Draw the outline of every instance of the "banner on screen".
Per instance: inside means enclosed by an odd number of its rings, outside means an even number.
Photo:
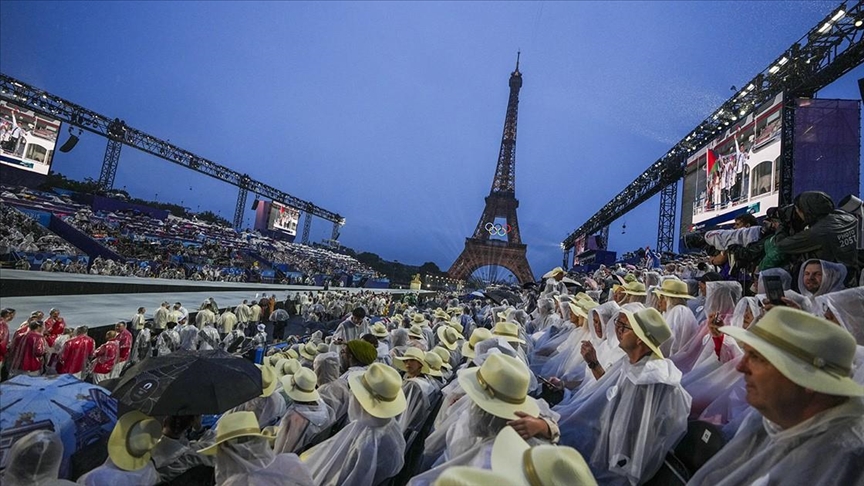
[[[49,172],[60,128],[62,122],[44,116],[5,100],[0,100],[0,160],[3,164],[44,175]]]
[[[743,210],[754,213],[756,217],[763,216],[768,209],[778,205],[780,186],[781,140],[783,99],[781,94],[766,103],[755,112],[731,126],[688,159],[682,201],[682,231],[686,232],[707,223],[720,224],[730,221]]]
[[[299,210],[273,201],[271,204],[270,209],[268,225],[268,229],[273,230],[283,231],[293,236],[296,236],[300,214]]]

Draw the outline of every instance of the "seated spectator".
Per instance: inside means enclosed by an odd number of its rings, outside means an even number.
[[[246,411],[253,412],[258,420],[260,429],[277,424],[284,414],[287,407],[285,399],[280,393],[274,393],[279,383],[276,371],[271,365],[265,364],[260,366],[262,377],[262,391],[261,395],[250,400],[233,408],[228,412],[237,412]]]
[[[805,262],[801,267],[798,278],[798,284],[799,292],[810,301],[812,307],[816,296],[838,291],[843,289],[847,271],[846,267],[841,264],[822,260],[812,259]]]
[[[282,377],[283,389],[291,401],[278,426],[274,451],[278,453],[292,452],[297,453],[309,444],[311,440],[331,425],[333,420],[332,411],[321,399],[316,389],[317,383],[317,378],[313,371],[300,367],[293,374]]]
[[[864,453],[864,408],[860,398],[864,393],[864,388],[850,378],[855,348],[855,339],[839,326],[796,309],[776,307],[748,329],[722,327],[721,332],[730,335],[743,345],[746,354],[737,367],[745,378],[748,403],[757,411],[746,418],[734,438],[698,471],[688,484],[721,486],[753,483],[825,485],[860,484],[862,476],[860,459]]]
[[[416,348],[409,348],[403,356],[396,358],[395,368],[405,373],[402,388],[407,400],[406,411],[400,415],[399,421],[403,432],[411,428],[417,430],[421,427],[429,412],[433,401],[439,393],[438,386],[427,377],[431,371],[425,359],[425,353]]]
[[[348,406],[350,394],[348,377],[352,372],[363,371],[377,359],[377,350],[369,343],[359,339],[348,341],[347,345],[341,347],[341,360],[343,373],[338,379],[324,385],[319,390],[322,399],[334,411],[334,418],[337,422],[348,413]]]
[[[159,476],[151,459],[151,452],[161,437],[162,428],[157,421],[138,411],[131,411],[120,417],[109,438],[108,447],[108,458],[104,464],[86,473],[78,479],[77,483],[89,486],[122,485],[151,486],[157,484]]]
[[[8,486],[60,486],[73,485],[76,483],[58,478],[59,470],[62,462],[64,448],[59,436],[50,430],[37,430],[19,438],[9,450],[6,458],[6,466],[3,477],[4,484]]]
[[[316,485],[323,486],[373,486],[398,473],[404,465],[405,441],[395,417],[405,410],[406,400],[401,387],[401,379],[394,369],[379,363],[372,363],[366,371],[352,372],[348,378],[351,395],[349,401],[349,424],[334,436],[303,454],[303,460],[312,473]]]
[[[151,452],[151,458],[159,476],[159,483],[168,482],[181,475],[190,469],[200,466],[212,467],[214,465],[212,457],[197,453],[197,448],[192,447],[187,439],[187,432],[199,418],[191,415],[173,416],[165,417],[162,422],[162,437]]]

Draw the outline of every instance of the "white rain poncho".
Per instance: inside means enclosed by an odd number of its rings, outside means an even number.
[[[864,385],[864,287],[856,287],[815,297],[817,314],[823,316],[829,310],[834,317],[857,341],[856,351],[852,366],[853,372],[853,379],[858,383]]]
[[[352,396],[348,382],[348,376],[353,372],[366,370],[367,366],[352,366],[337,379],[325,385],[318,388],[319,395],[326,405],[330,407],[333,413],[333,419],[336,423],[343,418],[348,412],[349,401]]]
[[[341,373],[341,367],[339,357],[335,352],[329,352],[316,355],[313,364],[313,369],[317,377],[317,382],[320,387],[337,379],[338,379]]]
[[[796,425],[785,430],[765,419],[758,413],[751,413],[744,421],[733,440],[727,444],[700,469],[688,483],[693,486],[710,485],[714,486],[751,485],[802,485],[815,486],[862,485],[862,457],[864,453],[864,405],[860,398],[849,398],[845,403],[822,412]]]
[[[30,433],[19,439],[10,448],[5,462],[7,467],[3,476],[3,484],[10,486],[72,485],[76,483],[58,478],[64,450],[62,442],[58,436],[49,430],[39,430]]]
[[[280,393],[275,392],[266,397],[257,397],[235,407],[227,412],[233,412],[248,411],[253,412],[258,420],[260,428],[276,425],[286,412],[287,406],[284,396]]]
[[[532,354],[529,360],[530,369],[535,374],[541,373],[543,366],[556,354],[559,347],[563,343],[567,341],[571,332],[577,328],[570,322],[570,310],[568,305],[569,297],[563,297],[559,306],[559,313],[556,320],[550,323],[544,331],[538,336],[536,333],[532,336],[535,340]]]
[[[350,399],[349,412],[350,423],[334,436],[303,454],[302,459],[311,472],[316,485],[321,486],[373,486],[398,473],[403,467],[406,444],[398,423],[394,418],[377,418],[367,413],[352,395]]]
[[[771,268],[760,271],[759,278],[758,277],[756,294],[766,294],[763,278],[767,276],[776,276],[780,277],[781,283],[784,290],[790,290],[792,285],[792,277],[784,268]]]
[[[726,250],[729,246],[736,245],[745,247],[759,240],[761,235],[761,226],[753,226],[751,227],[727,230],[713,230],[705,233],[704,238],[707,243],[718,250]]]
[[[405,379],[403,383],[402,388],[406,398],[406,410],[396,418],[403,433],[410,428],[419,431],[431,410],[432,403],[438,398],[440,391],[437,385],[431,381],[427,376],[422,375],[417,377]]]
[[[255,470],[245,474],[238,474],[231,477],[223,483],[217,483],[221,486],[316,486],[307,468],[295,454],[279,454],[274,457],[272,462],[263,468]]]
[[[625,354],[618,345],[617,336],[615,336],[613,317],[617,316],[620,310],[620,306],[615,301],[609,301],[592,309],[588,313],[587,325],[589,332],[589,339],[595,350],[597,360],[601,367],[605,369],[615,361]],[[586,365],[585,369],[583,383],[592,383],[596,380],[591,370]],[[601,323],[601,330],[602,336],[597,334],[594,324],[594,317],[596,314],[599,318]],[[608,341],[610,336],[614,338],[613,342]]]
[[[651,478],[662,465],[667,452],[673,448],[686,431],[691,398],[680,385],[681,373],[670,360],[648,355],[632,365],[626,357],[624,368],[615,385],[607,389],[604,395],[607,401],[599,418],[599,438],[589,444],[584,443],[575,448],[590,458],[589,464],[599,484],[639,484]]]
[[[301,450],[317,435],[331,426],[334,420],[332,410],[320,399],[314,404],[292,403],[281,420],[278,427],[274,447],[274,453],[296,453]]]
[[[683,374],[689,373],[700,358],[707,347],[712,354],[714,344],[709,331],[707,320],[713,313],[725,323],[730,321],[736,305],[741,298],[742,290],[739,282],[727,281],[706,282],[706,295],[705,310],[706,320],[700,323],[697,331],[690,340],[681,347],[678,352],[669,357]]]
[[[656,309],[659,298],[653,291],[661,285],[661,278],[659,273],[651,271],[645,273],[644,278],[644,282],[647,292],[645,299],[645,303],[646,307],[652,307]]]
[[[537,301],[537,317],[528,323],[527,327],[527,331],[532,334],[544,331],[551,323],[555,321],[555,304],[552,298],[539,298]]]
[[[813,303],[815,296],[823,295],[844,289],[844,284],[847,274],[847,270],[844,264],[815,259],[807,260],[801,267],[798,276],[798,288],[800,293]],[[821,264],[822,268],[822,278],[820,287],[815,293],[807,290],[804,285],[804,272],[808,264],[816,262]]]
[[[292,454],[277,454],[273,452],[267,438],[255,436],[244,436],[223,442],[218,447],[215,457],[215,476],[216,484],[252,485],[263,484],[274,484],[273,481],[280,476],[301,479],[305,476],[307,481],[299,481],[295,484],[315,484],[308,481],[310,475],[298,462],[296,456]],[[254,479],[262,479],[261,483],[255,482]]]
[[[150,486],[155,485],[159,482],[159,476],[152,461],[148,462],[143,468],[135,471],[126,471],[118,467],[108,458],[102,465],[86,473],[77,479],[77,483],[89,486],[122,485]]]
[[[661,344],[660,348],[664,355],[668,357],[677,353],[698,331],[698,324],[695,316],[690,308],[685,305],[678,304],[668,308],[663,314],[664,319],[672,332],[672,338]]]
[[[728,394],[732,386],[738,381],[742,379],[742,374],[735,369],[743,354],[734,341],[730,336],[724,335],[723,346],[719,360],[712,347],[703,348],[703,353],[709,353],[710,357],[697,364],[682,380],[682,385],[693,398],[691,413],[692,417],[698,417],[711,403]],[[756,297],[744,297],[737,304],[728,325],[732,327],[744,327],[744,313],[749,309],[754,320],[760,316],[760,309]],[[720,421],[725,424],[729,417]],[[713,424],[719,422],[712,420]]]

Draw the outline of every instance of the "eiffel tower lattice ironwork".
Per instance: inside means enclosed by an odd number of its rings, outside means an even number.
[[[522,83],[522,74],[519,70],[519,58],[517,54],[516,69],[511,73],[509,81],[510,91],[501,145],[495,174],[490,193],[485,199],[485,208],[472,236],[465,239],[465,247],[448,272],[452,278],[465,280],[476,270],[485,266],[499,266],[507,269],[522,283],[535,280],[526,257],[527,245],[522,243],[516,210],[519,204],[515,196],[515,151],[519,94]],[[496,218],[506,220],[504,239],[494,239],[488,227],[495,224]]]

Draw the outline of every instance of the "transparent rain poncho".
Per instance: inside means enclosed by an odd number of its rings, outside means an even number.
[[[812,259],[805,262],[801,267],[798,277],[798,288],[800,293],[805,297],[812,302],[816,296],[838,291],[843,289],[847,273],[846,265],[816,259]],[[807,290],[804,285],[804,274],[806,266],[812,263],[820,263],[822,267],[822,277],[821,284],[818,290],[814,293]]]
[[[403,433],[410,428],[417,430],[421,427],[431,410],[431,405],[440,392],[437,386],[424,375],[417,376],[419,377],[405,379],[403,383],[402,388],[406,398],[406,410],[396,418]]]
[[[532,334],[544,331],[549,325],[555,321],[555,302],[550,298],[544,298],[542,297],[537,300],[537,317],[527,324],[527,331]]]
[[[857,344],[852,366],[853,372],[853,379],[858,383],[864,385],[864,287],[856,287],[815,297],[816,313],[824,317],[827,311],[831,313],[836,321],[852,334]]]
[[[286,401],[282,394],[275,392],[266,397],[256,397],[228,411],[229,412],[249,411],[253,412],[258,420],[260,428],[276,425],[286,412],[287,406]]]
[[[403,465],[406,444],[397,421],[392,418],[377,418],[367,413],[352,394],[348,408],[348,416],[350,423],[334,436],[304,453],[302,459],[309,469],[317,486],[373,486],[398,473]]]
[[[316,404],[292,403],[280,421],[276,434],[276,440],[274,446],[274,453],[296,453],[309,443],[314,437],[332,425],[334,419],[332,410],[319,398]]]
[[[620,306],[614,301],[610,301],[593,308],[588,313],[588,320],[589,339],[594,348],[598,363],[605,369],[624,354],[622,350],[618,347],[617,336],[615,337],[614,348],[609,347],[608,337],[614,335],[614,322],[613,317],[617,316],[620,310]],[[585,366],[583,383],[590,383],[596,380],[591,370]],[[594,324],[594,316],[598,315],[601,322],[601,330],[602,336],[597,334]],[[611,327],[608,325],[612,323]]]
[[[339,357],[335,352],[328,352],[316,355],[313,364],[313,370],[316,374],[318,380],[317,382],[320,387],[335,380],[341,375],[341,369]]]
[[[640,484],[650,479],[662,465],[667,452],[672,449],[687,430],[687,420],[692,399],[680,385],[681,373],[670,360],[649,355],[632,364],[627,360],[616,384],[606,390],[605,397],[607,401],[599,417],[594,416],[594,420],[599,420],[599,436],[596,440],[596,446],[588,450],[585,443],[576,448],[590,459],[589,464],[599,484]]]
[[[701,485],[728,486],[745,484],[762,485],[802,485],[815,486],[862,485],[861,458],[864,454],[864,444],[861,439],[864,434],[864,402],[859,398],[850,398],[846,402],[822,412],[794,426],[784,430],[755,412],[747,416],[733,439],[699,470],[687,484],[695,486]]]
[[[540,337],[534,336],[535,340],[532,353],[529,359],[530,368],[535,374],[540,373],[543,367],[548,360],[556,354],[559,347],[563,343],[567,341],[571,332],[577,328],[570,322],[570,310],[567,304],[571,299],[566,296],[561,299],[559,307],[559,312],[555,321],[550,323]]]
[[[667,309],[662,315],[672,331],[672,338],[661,344],[660,349],[666,357],[673,355],[679,351],[698,331],[698,325],[696,318],[691,309],[684,304],[673,305],[668,302]]]
[[[77,484],[82,484],[86,486],[127,485],[145,486],[156,485],[159,481],[159,476],[152,461],[148,462],[145,466],[140,469],[133,471],[127,471],[119,468],[108,458],[102,465],[86,473],[77,479]]]
[[[26,435],[17,440],[9,450],[6,460],[6,467],[2,483],[11,486],[26,486],[75,484],[70,481],[58,479],[59,471],[63,457],[63,445],[60,437],[48,430],[37,430]]]
[[[312,484],[310,475],[294,454],[275,454],[271,448],[267,438],[252,436],[243,436],[223,442],[218,447],[215,457],[215,474],[216,484],[250,485],[269,484],[287,484],[308,485]],[[284,478],[289,478],[295,482],[286,483]],[[283,482],[277,482],[281,475]]]
[[[757,283],[757,289],[756,294],[766,294],[763,278],[769,276],[779,276],[784,290],[790,290],[792,285],[792,277],[784,268],[770,268],[760,271]]]
[[[713,315],[725,325],[730,322],[734,309],[741,297],[742,291],[740,283],[731,281],[706,282],[706,294],[705,309],[706,321],[699,324],[698,330],[689,341],[682,346],[677,353],[671,355],[670,358],[681,372],[685,374],[689,372],[703,355],[703,350],[708,349],[710,353],[714,352],[714,344],[709,331],[707,320]]]

